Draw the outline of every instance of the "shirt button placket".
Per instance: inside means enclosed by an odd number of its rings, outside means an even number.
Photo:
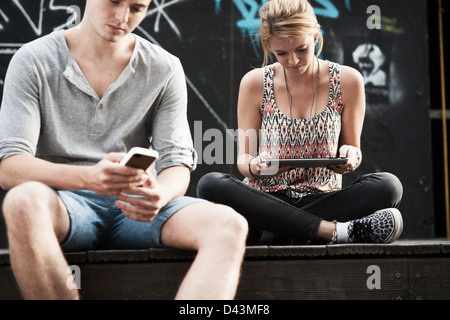
[[[102,125],[101,118],[102,118],[101,114],[103,111],[103,104],[104,103],[100,102],[95,106],[95,111],[94,118],[92,124],[91,134],[96,135],[100,135],[102,130]]]

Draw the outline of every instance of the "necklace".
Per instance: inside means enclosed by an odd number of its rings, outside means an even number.
[[[311,84],[313,96],[312,102],[310,110],[310,115],[309,124],[313,123],[315,125],[313,122],[314,121],[313,119],[316,115],[319,90],[320,78],[320,64],[317,57],[313,57],[313,73],[311,77]],[[292,112],[292,95],[291,95],[288,87],[285,68],[283,68],[284,73],[284,77],[287,95],[289,107],[291,122],[291,127],[294,122],[294,120]],[[315,61],[317,64],[317,83],[315,95],[314,94],[314,65]],[[294,126],[294,135],[296,135],[296,129]],[[312,117],[312,112],[314,106],[314,114]]]

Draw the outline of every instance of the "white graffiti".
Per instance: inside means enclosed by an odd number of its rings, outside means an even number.
[[[9,0],[17,7],[36,36],[42,36],[44,31],[43,29],[44,23],[44,12],[47,10],[45,4],[46,0],[42,0],[30,2],[23,0]],[[159,33],[162,19],[166,21],[170,28],[181,41],[182,35],[180,29],[167,12],[166,9],[174,5],[184,2],[189,0],[153,0],[151,5],[146,14],[145,18],[154,17],[153,33]],[[53,27],[54,31],[73,27],[81,21],[81,11],[79,6],[75,5],[58,5],[54,3],[58,0],[49,0],[48,10],[53,11],[62,11],[66,14],[68,14],[68,18],[66,22],[60,25]],[[208,111],[221,127],[228,130],[228,126],[220,116],[196,87],[192,81],[186,76],[187,85],[198,98],[203,106]],[[11,42],[7,43],[0,43],[0,54],[12,54],[24,43],[16,43]],[[137,29],[143,36],[153,43],[161,46],[155,38],[146,30],[141,25]],[[5,29],[1,22],[8,24],[10,20],[7,13],[0,8],[0,32]],[[209,0],[215,2],[215,14],[220,13],[220,0]]]
[[[30,8],[29,1],[26,5],[22,4],[21,0],[10,0],[21,13],[37,37],[43,35],[43,14],[46,9],[45,6],[45,0],[41,0],[32,4],[33,8]],[[72,27],[81,21],[81,12],[79,7],[75,5],[56,5],[54,0],[49,0],[48,10],[53,11],[63,11],[70,15],[65,23],[54,27],[53,30],[59,30]],[[7,25],[10,21],[10,20],[7,14],[0,8],[0,16],[4,21]],[[21,43],[0,43],[0,46],[21,46]],[[4,30],[5,26],[0,23],[0,31]]]
[[[183,39],[181,33],[179,29],[175,23],[165,11],[164,9],[169,8],[167,7],[186,1],[184,0],[173,0],[169,1],[163,0],[153,0],[152,2],[155,7],[149,9],[146,15],[146,18],[152,16],[156,14],[154,25],[154,31],[155,33],[159,32],[160,22],[162,16],[168,23],[171,29],[172,29],[179,39]],[[199,99],[203,105],[210,114],[216,120],[219,125],[225,129],[228,129],[228,126],[225,122],[195,86],[188,76],[186,76],[186,81],[188,86],[194,93]],[[160,46],[161,46],[155,38],[147,31],[143,27],[139,26],[137,29],[151,42]],[[215,12],[218,13],[220,9],[217,4],[220,4],[220,0],[214,0],[216,4]]]
[[[183,1],[184,0],[173,0],[166,3],[166,1],[162,0],[161,3],[157,0],[153,0],[153,3],[156,7],[147,11],[146,17],[154,15],[156,12],[156,17],[154,27],[154,32],[159,32],[159,29],[160,19],[162,15],[167,21],[172,29],[178,37],[179,38],[181,38],[181,34],[180,31],[176,25],[173,21],[167,14],[164,10],[165,8]]]
[[[194,93],[199,99],[207,110],[220,125],[222,127],[225,129],[228,129],[228,125],[223,121],[219,115],[213,108],[191,81],[186,74],[186,81],[188,86]],[[157,45],[161,46],[156,39],[147,32],[143,27],[139,26],[137,28],[138,32],[139,31],[151,42]]]
[[[37,24],[35,23],[23,6],[19,0],[13,0],[13,2],[23,14],[29,24],[32,28],[36,35],[42,35],[42,20],[43,14],[44,0],[40,0],[40,4],[38,21]]]
[[[51,0],[49,6],[50,10],[63,10],[67,13],[72,15],[67,19],[66,23],[54,28],[54,30],[58,30],[66,28],[70,28],[75,26],[79,24],[81,20],[81,16],[82,16],[80,7],[76,5],[64,6],[56,6],[53,4],[55,0]]]
[[[0,9],[0,15],[5,21],[6,22],[8,23],[9,22],[9,18],[8,17],[3,11],[3,10]],[[1,23],[0,26],[0,31],[4,29],[3,25]]]

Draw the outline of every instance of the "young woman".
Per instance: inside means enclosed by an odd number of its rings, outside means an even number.
[[[198,183],[197,192],[200,197],[230,206],[246,217],[252,230],[248,240],[248,244],[305,243],[346,243],[351,242],[388,243],[397,239],[401,234],[403,227],[402,217],[397,208],[402,196],[402,184],[396,177],[389,173],[376,173],[363,175],[349,186],[342,189],[342,175],[354,171],[361,163],[360,139],[365,112],[365,93],[362,75],[352,68],[317,58],[323,46],[323,40],[315,13],[307,0],[270,0],[260,10],[260,36],[264,53],[264,66],[246,73],[241,82],[238,103],[239,147],[238,169],[245,177],[243,182],[229,175],[218,173],[207,174]],[[320,168],[278,167],[264,163],[267,158],[320,158],[324,157],[348,157],[346,164]],[[271,53],[276,57],[277,62],[267,65]]]

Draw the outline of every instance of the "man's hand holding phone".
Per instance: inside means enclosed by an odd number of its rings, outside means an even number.
[[[147,174],[147,179],[142,187],[137,186],[122,190],[122,192],[116,196],[117,199],[116,204],[122,211],[125,215],[134,220],[146,222],[151,221],[156,215],[162,207],[162,191],[156,178],[150,173]]]
[[[100,195],[105,196],[115,196],[121,192],[122,190],[130,187],[143,185],[147,179],[147,175],[145,170],[121,165],[118,163],[126,156],[122,153],[110,153],[103,159],[93,166],[90,166],[84,179],[86,187]]]
[[[162,199],[161,189],[155,177],[149,172],[145,172],[145,181],[139,185],[130,185],[129,187],[122,189],[120,193],[116,195],[117,200],[116,204],[122,211],[125,215],[134,220],[139,221],[151,221],[156,214],[158,213],[162,206],[161,198]],[[158,157],[158,153],[153,150],[138,148],[135,147],[130,150],[120,163],[122,167],[143,170],[147,171],[150,166]]]

